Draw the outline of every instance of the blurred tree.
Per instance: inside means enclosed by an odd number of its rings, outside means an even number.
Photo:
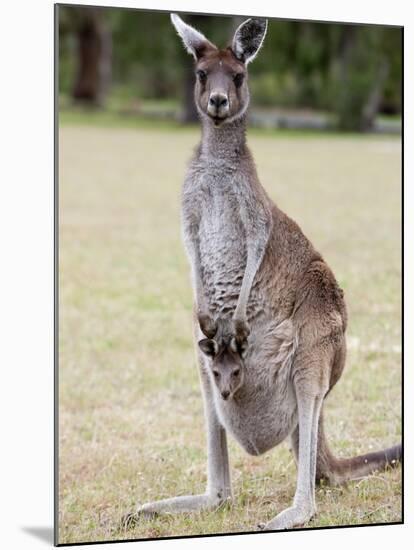
[[[130,83],[137,94],[143,97],[158,99],[176,95],[177,73],[180,78],[180,64],[177,68],[177,53],[178,49],[167,14],[156,12],[148,12],[144,13],[136,10],[117,10],[111,9],[107,16],[110,20],[113,29],[114,51],[114,66],[115,76],[118,81]]]
[[[73,33],[76,41],[76,70],[71,95],[74,100],[91,105],[102,105],[109,90],[111,79],[112,57],[112,41],[110,28],[106,23],[105,13],[102,9],[90,7],[75,7],[64,10],[61,18],[63,31]]]
[[[401,76],[400,69],[394,68],[393,80],[389,81],[391,66],[395,61],[387,43],[397,44],[395,38],[401,33],[400,29],[375,26],[342,25],[339,31],[338,46],[330,77],[331,91],[331,100],[330,105],[338,117],[337,124],[340,129],[366,131],[372,129],[381,105],[386,87],[393,87],[397,101],[396,108],[399,108],[398,99]]]

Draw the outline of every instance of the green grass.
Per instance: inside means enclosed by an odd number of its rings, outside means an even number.
[[[60,135],[60,255],[59,260],[60,310],[59,345],[60,366],[59,411],[60,450],[59,489],[59,539],[61,543],[101,540],[248,531],[292,503],[297,472],[286,444],[260,457],[247,456],[231,439],[230,452],[235,501],[213,513],[186,514],[143,521],[131,530],[121,531],[118,522],[122,515],[148,500],[203,491],[206,482],[204,422],[192,338],[190,277],[180,235],[180,189],[189,156],[198,139],[199,130],[162,123],[121,127],[119,120],[98,120],[62,113]],[[326,425],[332,448],[338,455],[347,456],[388,446],[401,440],[401,340],[400,139],[391,137],[327,135],[256,131],[248,133],[261,181],[278,205],[297,221],[329,263],[345,291],[350,316],[348,332],[349,350],[346,371],[326,403]],[[308,527],[401,521],[401,470],[397,469],[340,487],[324,487],[317,491],[318,515]]]

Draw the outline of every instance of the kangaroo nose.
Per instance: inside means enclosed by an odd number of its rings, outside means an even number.
[[[209,101],[210,105],[218,109],[221,107],[225,107],[228,103],[228,99],[226,95],[222,93],[214,93],[210,95]]]
[[[225,390],[221,392],[221,394],[223,398],[223,399],[227,399],[229,397],[230,393],[228,390]]]

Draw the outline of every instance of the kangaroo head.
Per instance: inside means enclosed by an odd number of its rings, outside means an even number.
[[[187,50],[195,58],[195,69],[196,77],[194,95],[196,106],[201,116],[209,118],[217,125],[237,119],[245,113],[249,103],[249,94],[247,82],[247,64],[254,59],[262,44],[266,33],[267,25],[267,20],[257,19],[249,19],[242,23],[236,30],[231,45],[225,49],[219,49],[213,44],[201,33],[186,23],[177,14],[171,14],[171,19]]]
[[[237,391],[241,388],[244,382],[245,368],[243,358],[233,337],[228,343],[223,342],[219,343],[215,340],[206,338],[198,342],[201,351],[209,358],[210,371],[214,382],[223,399],[226,400],[233,397]]]

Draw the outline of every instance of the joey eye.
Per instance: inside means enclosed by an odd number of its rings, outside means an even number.
[[[236,377],[240,374],[240,369],[237,369],[233,371],[232,374],[235,378]]]
[[[217,378],[219,377],[219,372],[216,370],[214,370],[213,373],[214,377]]]
[[[243,73],[239,73],[234,76],[233,80],[236,87],[240,87],[242,84],[244,79],[244,75]]]
[[[203,70],[198,70],[197,73],[198,79],[199,77],[200,82],[204,83],[206,81],[207,77],[207,73]]]

